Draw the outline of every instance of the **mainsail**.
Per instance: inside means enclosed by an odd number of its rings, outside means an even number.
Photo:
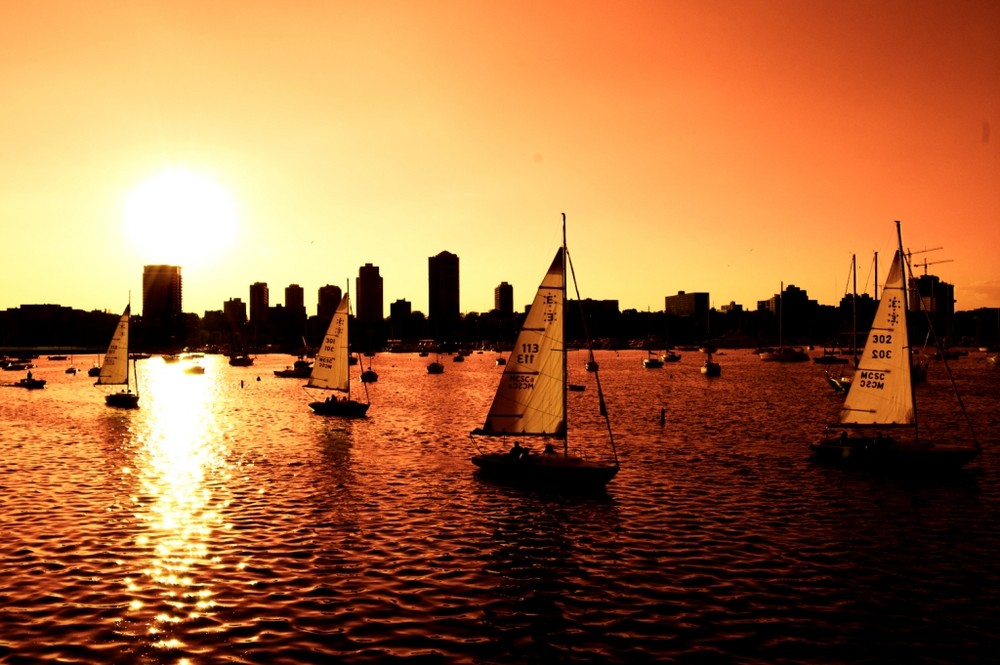
[[[94,385],[127,385],[129,376],[128,365],[128,337],[130,313],[130,303],[120,318],[115,331],[113,335],[101,366],[99,377]]]
[[[307,387],[349,392],[349,361],[348,336],[349,294],[345,294],[332,318],[324,339],[316,355],[311,374],[307,383]]]
[[[495,396],[484,425],[474,433],[490,435],[542,435],[564,437],[566,432],[565,401],[565,357],[563,312],[565,296],[565,263],[564,248],[560,248],[539,287],[506,365]]]
[[[906,282],[903,258],[897,249],[885,283],[877,311],[840,416],[841,425],[914,425],[914,400],[911,376],[911,354],[908,339],[906,315]]]

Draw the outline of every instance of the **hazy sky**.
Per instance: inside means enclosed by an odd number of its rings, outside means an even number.
[[[662,310],[664,295],[707,290],[715,307],[734,301],[749,307],[777,292],[781,283],[797,285],[823,304],[835,304],[848,291],[851,254],[858,254],[858,289],[871,291],[873,252],[885,272],[895,240],[894,219],[902,220],[904,243],[921,262],[955,287],[958,309],[1000,305],[1000,3],[977,1],[868,0],[456,1],[321,1],[0,2],[0,89],[0,228],[5,247],[0,264],[0,308],[46,303],[119,312],[129,296],[140,307],[142,265],[162,262],[183,266],[185,311],[202,313],[235,296],[247,301],[250,282],[268,282],[272,304],[283,303],[285,285],[302,285],[310,314],[322,284],[351,285],[365,262],[380,266],[386,306],[400,298],[427,312],[427,258],[447,249],[460,257],[462,311],[487,311],[500,281],[513,284],[516,308],[528,304],[560,241],[560,212],[568,214],[570,251],[584,298],[618,299],[622,308]],[[125,232],[125,201],[169,168],[213,181],[231,200],[231,236],[219,237],[219,207],[198,194],[170,194],[180,206],[140,197],[132,219],[142,238]]]

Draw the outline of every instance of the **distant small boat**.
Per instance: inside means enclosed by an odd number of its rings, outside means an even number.
[[[706,353],[706,359],[701,368],[701,373],[709,377],[716,377],[721,375],[721,365],[712,359],[712,353]]]
[[[274,370],[274,375],[283,378],[308,378],[312,370],[312,363],[300,356],[291,367],[286,367],[281,370]]]
[[[105,399],[107,405],[122,408],[137,408],[139,398],[137,381],[133,393],[131,385],[135,373],[129,371],[129,365],[130,355],[128,351],[129,339],[130,309],[130,303],[120,318],[106,353],[95,385],[101,385],[124,386],[119,392],[106,394]],[[135,359],[132,359],[133,369],[135,366]]]
[[[243,367],[252,366],[254,361],[248,354],[243,353],[239,354],[235,354],[230,356],[228,361],[230,366],[234,366]]]
[[[660,355],[660,360],[665,363],[668,362],[677,362],[681,360],[681,355],[676,353],[673,351],[668,351]]]
[[[34,378],[29,371],[27,376],[13,383],[9,384],[9,386],[22,388],[30,390],[43,389],[46,383],[46,380]]]
[[[653,351],[647,351],[647,358],[643,359],[642,363],[643,367],[651,369],[662,368],[663,366],[663,360],[653,355]]]
[[[332,396],[320,401],[311,402],[309,406],[317,415],[349,417],[364,417],[370,406],[365,385],[365,402],[352,399],[351,390],[348,338],[349,308],[350,296],[345,294],[331,320],[324,339],[316,356],[316,360],[306,387],[345,393],[343,397]]]
[[[502,356],[498,356],[496,359],[495,364],[498,366],[505,366],[506,364],[506,359]]]
[[[430,374],[442,374],[444,371],[444,365],[438,361],[433,361],[427,365],[427,372]]]
[[[205,368],[199,364],[195,364],[185,368],[183,372],[190,374],[205,374]]]
[[[762,361],[773,362],[802,362],[807,361],[811,358],[802,348],[798,347],[779,346],[769,350],[762,351],[759,356]]]

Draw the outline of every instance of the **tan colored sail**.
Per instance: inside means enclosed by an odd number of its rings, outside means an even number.
[[[349,392],[349,377],[348,373],[349,361],[348,337],[349,296],[345,294],[333,316],[323,341],[316,355],[310,377],[307,384],[308,387]]]
[[[880,303],[840,416],[840,423],[846,425],[912,425],[914,421],[914,402],[911,375],[911,360],[906,321],[905,298],[906,281],[902,257],[897,249],[883,289]]]
[[[565,378],[563,317],[565,286],[564,250],[560,248],[539,287],[507,363],[485,423],[479,432],[485,434],[524,434],[565,436]]]
[[[119,320],[102,363],[99,377],[95,385],[128,385],[128,347],[130,308],[129,303]]]

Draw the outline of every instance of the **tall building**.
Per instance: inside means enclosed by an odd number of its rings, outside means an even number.
[[[247,323],[247,306],[241,299],[237,298],[225,301],[223,307],[223,313],[225,318],[233,330],[240,330]]]
[[[146,265],[143,274],[143,295],[141,336],[140,345],[150,349],[171,349],[184,344],[182,309],[182,287],[181,268],[177,266],[163,265]]]
[[[356,318],[360,324],[372,326],[381,323],[383,319],[383,280],[379,273],[379,267],[367,263],[360,268],[356,282]]]
[[[494,290],[494,309],[501,314],[506,315],[513,314],[513,287],[504,280]]]
[[[304,289],[300,286],[296,284],[292,284],[285,288],[285,308],[288,313],[289,317],[295,320],[305,320]]]
[[[250,285],[249,296],[249,321],[251,325],[260,325],[266,323],[268,319],[269,303],[269,290],[267,284],[263,282],[257,282]]]
[[[709,294],[704,292],[690,293],[679,291],[676,296],[665,296],[665,313],[669,315],[683,316],[700,315],[707,314],[710,308],[710,298]]]
[[[366,350],[373,351],[382,345],[382,329],[384,323],[382,319],[382,276],[378,274],[378,266],[367,263],[358,269],[358,278],[354,283],[357,296],[355,311],[358,324],[355,328],[357,335],[353,336]]]
[[[325,331],[343,297],[342,290],[339,286],[331,285],[326,285],[318,289],[317,317],[322,330]]]
[[[429,276],[429,297],[428,320],[431,337],[436,341],[455,341],[458,335],[460,321],[459,288],[459,256],[443,250],[440,254],[428,258]]]

